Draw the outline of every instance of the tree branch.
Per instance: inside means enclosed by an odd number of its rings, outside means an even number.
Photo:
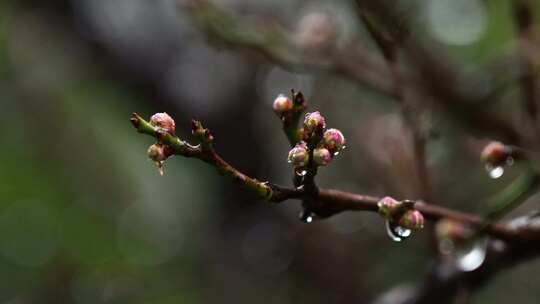
[[[377,204],[381,198],[373,196],[356,194],[335,190],[319,189],[316,194],[303,188],[287,188],[267,182],[262,182],[239,171],[224,160],[211,148],[204,149],[202,144],[192,145],[169,133],[164,132],[158,127],[154,126],[134,112],[130,120],[138,132],[149,135],[157,139],[159,143],[171,148],[174,154],[186,157],[199,159],[215,167],[220,174],[231,177],[236,182],[258,195],[261,199],[275,203],[279,203],[289,199],[312,200],[310,211],[321,218],[326,218],[344,211],[365,211],[378,212],[379,208]],[[494,237],[511,242],[530,241],[540,241],[540,230],[517,230],[499,223],[490,223],[486,226],[483,217],[467,213],[453,210],[440,206],[419,201],[414,203],[414,208],[422,213],[426,219],[435,221],[444,218],[448,218],[474,228],[484,228],[483,232]],[[205,130],[199,123],[198,128]]]

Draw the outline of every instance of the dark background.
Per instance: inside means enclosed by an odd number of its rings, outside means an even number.
[[[189,140],[190,118],[199,118],[215,133],[217,151],[238,169],[260,179],[289,185],[291,171],[286,159],[289,146],[271,107],[274,97],[293,88],[304,91],[312,108],[324,112],[329,126],[341,129],[349,141],[347,150],[318,174],[319,185],[367,194],[417,198],[417,185],[409,141],[396,103],[345,78],[323,73],[296,73],[282,69],[256,53],[210,44],[172,0],[1,0],[0,9],[0,303],[369,303],[383,292],[402,283],[404,289],[421,280],[434,255],[428,234],[418,233],[404,243],[393,243],[386,235],[383,221],[374,214],[346,213],[307,225],[298,220],[299,204],[291,201],[275,207],[264,203],[222,178],[202,162],[177,157],[167,161],[163,178],[144,154],[152,139],[138,135],[128,122],[131,111],[147,116],[165,110],[176,119],[178,135]],[[415,1],[423,26],[418,29],[424,36],[447,48],[455,59],[471,70],[507,53],[516,44],[508,0]],[[487,137],[469,135],[468,130],[440,116],[421,117],[437,131],[427,148],[435,200],[452,208],[483,213],[483,201],[514,178],[517,168],[510,168],[501,179],[490,180],[477,156]],[[299,16],[318,9],[338,16],[341,37],[360,35],[368,47],[374,47],[361,30],[347,1],[219,1],[215,3],[249,16],[255,14],[274,19],[293,31]],[[537,303],[540,264],[536,260],[502,273],[472,297],[470,303]],[[516,88],[510,88],[500,104],[486,105],[502,109],[503,118],[511,120]],[[492,85],[490,75],[478,74],[479,82],[464,84],[464,89],[483,91]],[[518,212],[534,208],[534,202],[527,202]]]

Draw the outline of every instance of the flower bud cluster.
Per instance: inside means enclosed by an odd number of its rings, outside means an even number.
[[[421,230],[424,226],[424,218],[421,212],[413,208],[412,204],[405,204],[404,202],[398,201],[391,197],[388,196],[383,198],[377,203],[378,207],[378,211],[380,215],[388,220],[396,223],[400,226],[407,229],[414,230]]]
[[[147,153],[148,158],[154,162],[158,168],[160,174],[163,175],[163,162],[175,153],[172,148],[164,144],[160,141],[156,142],[158,143],[153,144],[148,148]],[[149,122],[152,126],[157,128],[158,133],[163,134],[169,134],[175,137],[175,122],[170,115],[164,112],[162,113],[157,113],[151,116]]]
[[[290,150],[288,160],[294,167],[298,168],[307,166],[310,160],[310,155],[312,156],[313,164],[317,166],[327,166],[338,153],[345,148],[345,139],[341,131],[332,128],[325,131],[326,127],[326,121],[319,111],[314,112],[307,113],[304,118],[303,125],[300,131],[300,136],[301,140],[294,148]],[[313,153],[310,154],[310,147],[313,149]],[[283,96],[278,98],[284,98]]]

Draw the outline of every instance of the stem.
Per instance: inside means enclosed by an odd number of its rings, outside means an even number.
[[[295,189],[287,188],[266,182],[262,182],[241,172],[222,159],[213,149],[205,150],[201,149],[200,145],[194,146],[189,144],[170,134],[163,134],[158,128],[153,126],[138,115],[134,113],[130,120],[138,132],[152,136],[162,143],[171,147],[176,155],[197,158],[213,166],[222,174],[231,178],[253,192],[266,201],[277,203],[290,199],[309,200],[310,204],[310,211],[322,218],[326,218],[344,211],[363,211],[378,212],[377,202],[381,199],[378,197],[351,193],[335,190],[327,190],[315,188],[316,192],[311,189],[307,191],[303,188]],[[482,232],[501,239],[512,241],[540,240],[540,231],[533,231],[529,228],[523,233],[506,225],[495,223],[486,224],[483,218],[479,216],[449,209],[444,207],[417,201],[413,207],[421,212],[427,220],[435,221],[444,218],[449,218],[471,227],[484,228]],[[317,172],[311,170],[313,178]]]

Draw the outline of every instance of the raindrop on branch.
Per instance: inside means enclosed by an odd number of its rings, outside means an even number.
[[[299,176],[305,176],[307,173],[307,171],[302,169],[303,170],[295,170],[295,173]]]
[[[486,257],[487,243],[488,243],[486,238],[470,242],[461,247],[457,247],[454,252],[456,266],[461,270],[467,272],[473,271],[480,267],[484,262]]]
[[[503,166],[493,166],[489,164],[486,164],[485,168],[489,175],[492,179],[497,179],[503,176],[505,170]]]
[[[397,224],[387,220],[386,223],[386,228],[388,236],[394,241],[396,242],[400,242],[406,239],[412,235],[412,230],[403,227]]]
[[[445,238],[439,241],[439,249],[442,254],[450,258],[458,269],[465,272],[473,271],[479,268],[485,260],[488,240],[486,238],[461,242],[457,244],[447,238]]]
[[[313,222],[314,220],[314,215],[312,212],[305,210],[303,210],[300,214],[299,218],[300,218],[301,221],[308,224]]]

